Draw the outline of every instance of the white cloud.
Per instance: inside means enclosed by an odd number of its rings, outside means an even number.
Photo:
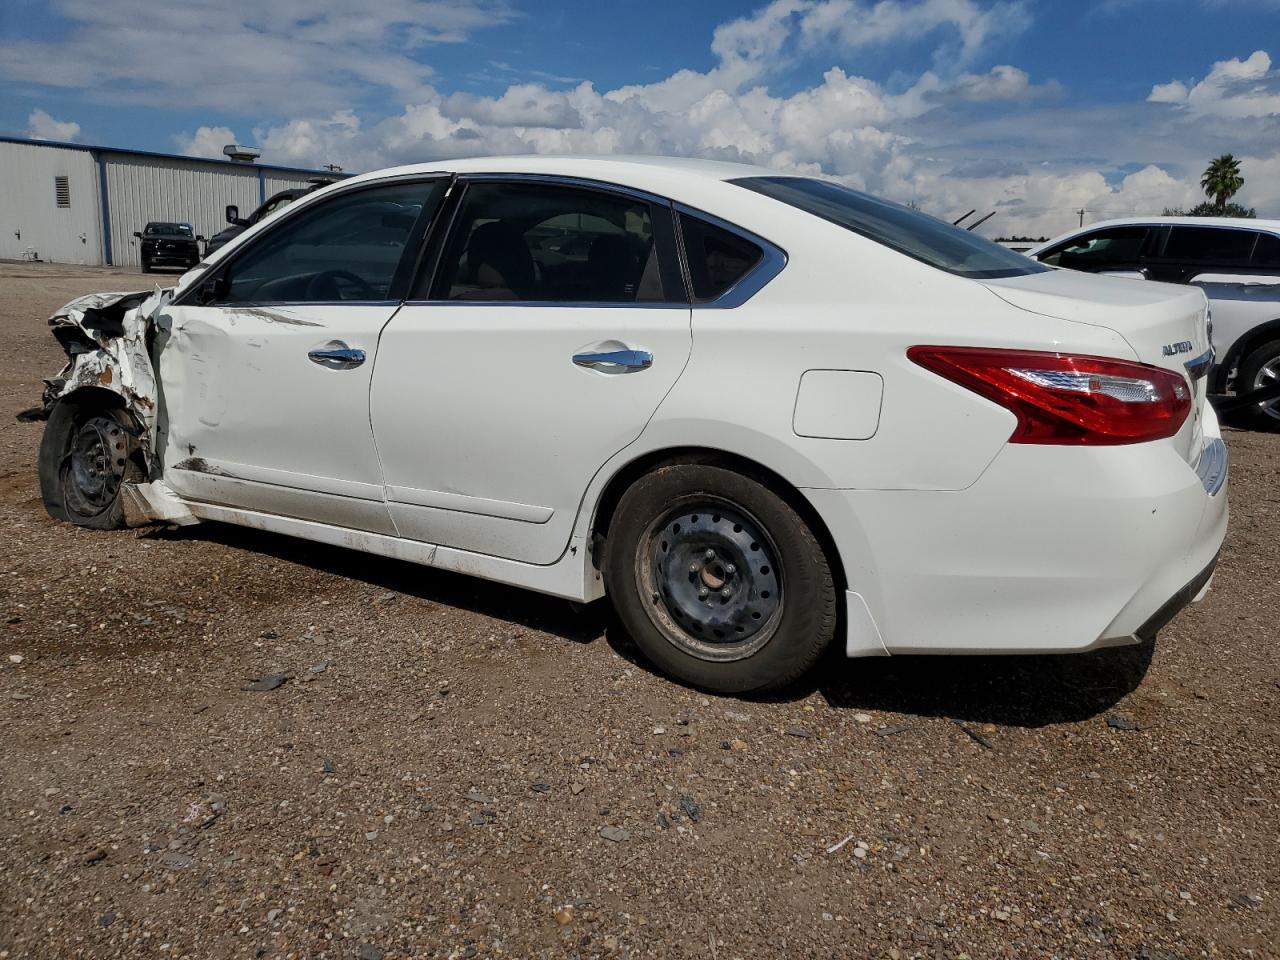
[[[1245,59],[1236,58],[1215,62],[1207,76],[1189,88],[1179,81],[1155,85],[1147,99],[1152,102],[1179,104],[1196,114],[1235,118],[1256,118],[1280,115],[1280,72],[1271,71],[1272,60],[1266,51],[1258,50]]]
[[[28,117],[27,136],[34,139],[60,141],[74,141],[78,136],[82,127],[77,123],[70,121],[58,121],[43,109],[34,109]]]
[[[193,134],[179,134],[174,138],[180,152],[186,156],[222,158],[224,145],[239,143],[234,133],[230,128],[223,126],[201,126]]]
[[[983,6],[971,0],[880,0],[872,4],[858,0],[827,0],[809,5],[800,29],[809,46],[821,47],[834,42],[847,50],[942,33],[944,38],[935,49],[935,60],[941,64],[962,65],[971,62],[989,43],[1023,32],[1031,21],[1022,2],[999,2]]]
[[[52,11],[74,24],[66,36],[50,39],[0,39],[0,77],[53,86],[86,90],[93,99],[173,108],[177,104],[272,115],[304,105],[310,110],[332,110],[350,106],[372,91],[389,91],[403,99],[420,94],[432,71],[420,58],[434,44],[459,42],[486,26],[507,22],[515,16],[504,0],[387,0],[357,5],[339,0],[225,0],[215,3],[156,4],[148,0],[51,0]]]
[[[1148,102],[1178,104],[1187,102],[1188,89],[1184,83],[1175,80],[1168,83],[1154,85],[1147,98]]]
[[[896,91],[832,66],[812,85],[780,97],[764,84],[778,58],[785,58],[804,28],[804,17],[843,2],[799,3],[780,0],[716,33],[718,62],[706,72],[684,70],[656,83],[599,91],[588,81],[563,91],[536,84],[513,84],[501,96],[443,95],[431,88],[395,116],[367,125],[348,112],[256,130],[270,161],[303,164],[336,162],[349,169],[487,154],[548,153],[652,153],[740,160],[794,172],[823,175],[952,218],[970,208],[998,211],[985,232],[1054,235],[1075,224],[1081,207],[1089,220],[1145,213],[1199,201],[1198,173],[1225,141],[1245,157],[1247,181],[1261,198],[1271,189],[1253,179],[1267,168],[1250,159],[1266,141],[1266,130],[1235,129],[1224,142],[1223,128],[1199,115],[1138,104],[1084,109],[1062,103],[1061,88],[1052,81],[1036,83],[1027,71],[1006,63],[981,72],[926,71],[906,90]],[[1239,82],[1266,76],[1270,65],[1257,56],[1216,65],[1203,82],[1240,96]],[[777,34],[760,40],[756,28],[765,22]],[[1129,165],[1154,152],[1159,161]]]
[[[268,9],[254,0],[228,0],[216,13],[146,7],[158,26],[142,56],[131,39],[106,54],[95,47],[110,38],[121,7],[142,18],[142,0],[117,0],[99,17],[93,0],[55,0],[82,28],[59,51],[66,84],[108,84],[116,98],[158,103],[190,91],[196,103],[217,101],[219,111],[259,117],[248,141],[262,147],[267,162],[366,170],[392,164],[490,154],[545,153],[651,153],[733,159],[805,174],[819,174],[953,218],[971,208],[997,212],[983,232],[1053,235],[1075,224],[1081,207],[1089,220],[1188,205],[1199,200],[1198,178],[1209,158],[1229,149],[1242,159],[1247,182],[1241,198],[1265,213],[1280,213],[1280,160],[1272,159],[1280,128],[1276,75],[1266,51],[1214,64],[1198,84],[1175,80],[1153,87],[1146,103],[1072,104],[1056,82],[1010,63],[991,63],[997,45],[1028,25],[1028,8],[1021,3],[963,0],[774,0],[717,28],[709,42],[715,60],[707,70],[679,70],[656,82],[600,90],[591,82],[512,83],[496,96],[440,92],[417,57],[423,44],[454,41],[515,14],[499,0],[391,0],[351,14],[335,0],[282,0]],[[874,48],[882,56],[924,38],[934,47],[931,70],[886,84],[858,75],[851,59]],[[215,157],[236,136],[227,126],[204,126],[175,138],[184,152]],[[30,59],[53,49],[0,40],[0,75],[31,70]],[[396,104],[390,116],[370,114],[356,106],[373,93]],[[195,79],[171,68],[191,61]],[[484,61],[501,74],[514,72],[506,63]],[[210,36],[217,36],[218,57],[207,56]],[[795,82],[817,66],[807,85]]]

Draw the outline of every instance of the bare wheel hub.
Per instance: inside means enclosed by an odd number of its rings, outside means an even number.
[[[726,503],[704,502],[672,510],[650,528],[645,557],[638,561],[638,570],[656,622],[676,645],[703,659],[730,660],[748,657],[768,641],[783,602],[783,587],[778,568],[776,550],[763,527],[753,518]]]
[[[125,472],[128,453],[128,438],[122,426],[112,418],[99,415],[90,418],[82,423],[74,435],[64,462],[63,479],[63,493],[67,504],[83,515],[98,513],[110,506],[116,495]]]

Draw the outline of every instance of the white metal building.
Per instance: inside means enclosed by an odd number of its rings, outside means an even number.
[[[245,217],[276,191],[301,185],[318,176],[333,177],[325,171],[179,156],[107,147],[0,137],[0,259],[36,259],[51,262],[97,265],[139,265],[138,242],[132,235],[150,221],[186,222],[207,238],[225,227],[225,205],[237,204]]]

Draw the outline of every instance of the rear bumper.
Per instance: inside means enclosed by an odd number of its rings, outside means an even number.
[[[1152,635],[1207,586],[1228,520],[1225,449],[1209,412],[1204,447],[1196,467],[1187,464],[1170,444],[1158,443],[1100,448],[1008,445],[978,481],[966,490],[950,492],[805,490],[832,530],[850,586],[866,609],[849,617],[848,655],[883,653],[1062,653],[1137,642]]]
[[[1135,638],[1141,641],[1154,640],[1158,632],[1188,605],[1201,599],[1208,589],[1217,565],[1218,555],[1215,555],[1209,565],[1189,583],[1168,600],[1155,614],[1135,631]]]

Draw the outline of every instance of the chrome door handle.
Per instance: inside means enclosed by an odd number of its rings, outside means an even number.
[[[597,352],[587,352],[575,354],[572,358],[574,365],[601,370],[639,370],[646,369],[652,365],[653,357],[650,351],[627,349]]]
[[[366,358],[365,352],[359,349],[349,348],[344,344],[336,343],[309,351],[308,358],[315,363],[333,369],[351,369],[364,363]]]

